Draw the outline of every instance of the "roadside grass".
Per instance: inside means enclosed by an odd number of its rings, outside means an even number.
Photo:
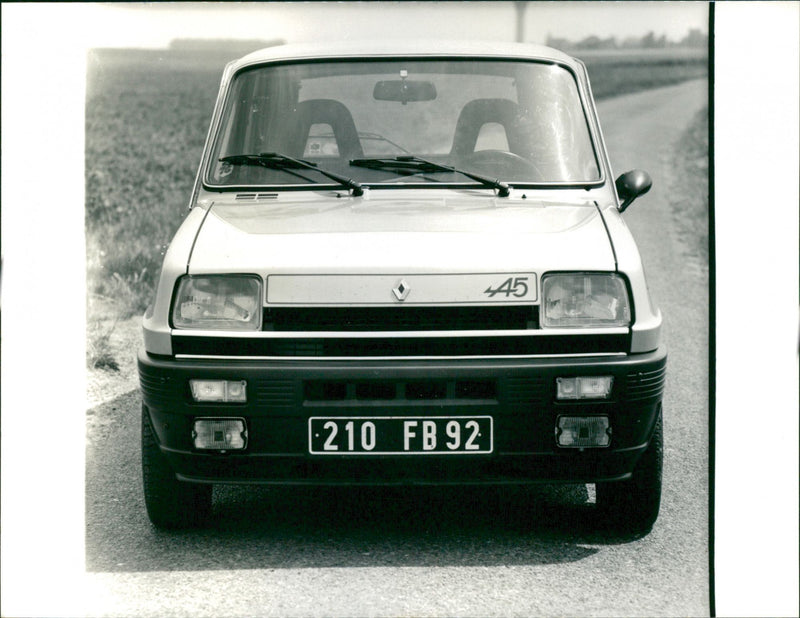
[[[118,321],[142,314],[151,301],[166,247],[183,219],[204,144],[224,65],[230,58],[219,55],[155,50],[93,50],[88,54],[87,73],[85,176],[86,190],[85,209],[87,288],[89,299],[87,315],[87,365],[112,369],[116,362],[108,348],[108,340]],[[617,54],[584,57],[597,99],[670,84],[707,75],[706,59],[696,54],[623,55]],[[114,302],[91,302],[92,298],[110,299]]]
[[[92,369],[96,369],[107,370],[115,372],[119,372],[120,366],[111,347],[110,340],[118,322],[116,319],[112,319],[110,326],[107,320],[96,317],[93,317],[88,320],[87,329],[87,345],[86,349],[87,361],[87,366]]]
[[[122,317],[143,312],[151,298],[165,249],[184,216],[208,127],[223,65],[208,67],[163,62],[158,55],[133,53],[126,55],[91,52],[88,60],[85,151],[87,284],[89,293],[115,299]]]

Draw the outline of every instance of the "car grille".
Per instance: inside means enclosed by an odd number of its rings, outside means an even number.
[[[327,307],[269,308],[264,311],[264,330],[276,331],[309,332],[329,331],[334,332],[425,331],[486,330],[524,330],[538,328],[538,306],[489,306],[473,307],[457,306],[453,307]]]
[[[177,355],[211,357],[296,358],[427,358],[508,357],[624,353],[630,348],[630,334],[588,334],[578,330],[569,334],[550,334],[539,329],[539,306],[525,305],[438,306],[270,307],[264,309],[262,333],[251,336],[225,337],[176,331],[172,336],[173,353]]]

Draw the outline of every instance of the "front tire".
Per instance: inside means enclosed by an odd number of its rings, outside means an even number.
[[[212,485],[195,484],[178,481],[168,461],[159,448],[147,409],[142,405],[142,429],[141,438],[143,483],[145,503],[149,518],[156,527],[171,529],[187,528],[202,525],[210,517],[212,500]]]
[[[640,459],[630,479],[626,481],[596,484],[596,502],[606,521],[614,528],[631,534],[645,534],[650,531],[658,516],[661,501],[663,458],[663,418],[660,412],[648,447]]]

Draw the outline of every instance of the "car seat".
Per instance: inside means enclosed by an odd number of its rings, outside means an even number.
[[[344,104],[338,101],[330,99],[310,99],[297,104],[295,111],[295,117],[292,143],[295,156],[302,157],[308,140],[311,127],[318,124],[325,124],[331,127],[338,149],[339,157],[345,160],[363,157],[363,151],[352,115]]]

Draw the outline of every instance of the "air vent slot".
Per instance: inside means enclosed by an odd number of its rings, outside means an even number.
[[[362,400],[393,400],[396,396],[396,387],[394,383],[390,382],[368,382],[366,383],[359,383],[355,385],[355,394],[357,399]]]
[[[447,397],[447,383],[443,382],[411,382],[406,385],[406,398],[413,400],[428,400],[443,399]]]
[[[268,200],[277,199],[278,195],[277,193],[237,193],[235,199],[238,201],[249,201]]]
[[[357,405],[361,402],[379,401],[384,403],[393,402],[397,405],[430,402],[458,401],[475,404],[490,402],[496,402],[498,394],[497,382],[491,379],[450,381],[446,380],[400,380],[366,381],[312,380],[304,383],[304,397],[306,402],[315,405],[336,402],[344,402],[350,405]]]
[[[666,365],[650,371],[632,373],[626,376],[626,383],[627,392],[626,399],[630,401],[638,401],[661,398],[663,396],[666,380]]]

